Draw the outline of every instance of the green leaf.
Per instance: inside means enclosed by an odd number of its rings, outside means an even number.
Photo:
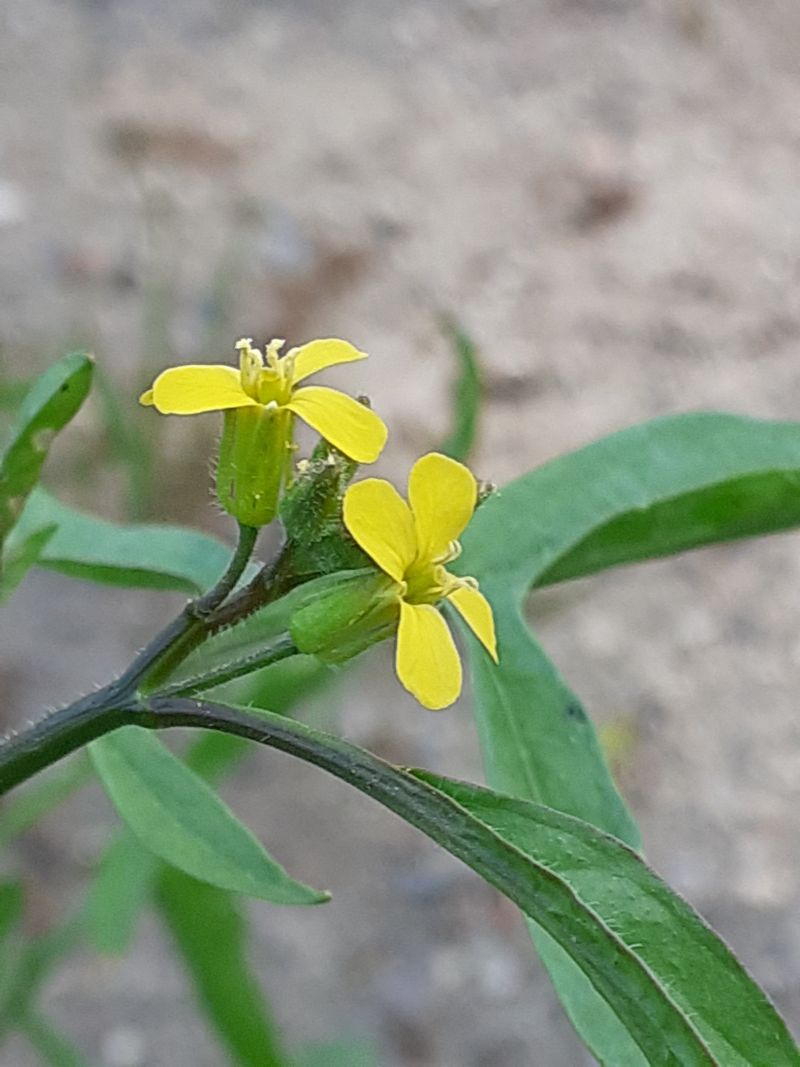
[[[126,952],[133,938],[139,914],[152,900],[160,874],[164,868],[162,861],[144,846],[126,825],[106,848],[99,861],[87,900],[87,919],[90,939],[97,952],[119,956]],[[215,782],[236,765],[251,747],[249,742],[231,735],[209,731],[201,733],[191,746],[185,760],[188,767],[207,782]]]
[[[669,417],[628,429],[545,464],[495,493],[478,511],[463,538],[464,553],[458,565],[461,573],[475,575],[493,606],[498,627],[500,664],[494,667],[474,640],[469,640],[477,722],[489,783],[497,789],[572,813],[637,845],[639,836],[613,785],[591,724],[530,633],[521,616],[520,604],[528,588],[721,540],[786,529],[800,521],[800,424],[768,422],[732,415],[702,413]],[[624,1035],[617,1027],[619,1042],[608,1039],[615,1026],[605,1006],[584,999],[585,985],[570,964],[559,966],[559,953],[544,949],[543,957],[575,1026],[600,1061],[627,1064]],[[585,1020],[602,1019],[599,1027]]]
[[[247,924],[230,894],[189,877],[173,868],[165,868],[158,879],[158,900],[160,912],[191,975],[199,1001],[231,1055],[233,1062],[242,1067],[288,1067],[289,1061],[282,1050],[278,1028],[270,1015],[248,961]]]
[[[64,802],[70,796],[92,778],[91,764],[84,753],[76,755],[66,767],[52,774],[48,774],[24,787],[13,799],[6,799],[0,810],[0,849],[8,846],[10,842]]]
[[[628,996],[624,1012],[617,1009],[650,1062],[667,1062],[670,1050],[676,1063],[718,1063],[731,1067],[756,1063],[800,1064],[800,1054],[768,1000],[710,928],[646,866],[635,852],[585,823],[530,802],[501,796],[485,789],[422,772],[414,773],[456,802],[501,839],[517,849],[572,896],[558,904],[554,893],[550,907],[556,921],[528,912],[568,951],[566,929],[581,914],[572,936],[577,940],[572,955],[600,990],[607,983],[626,985],[625,968],[616,953],[630,954],[639,971],[643,1012],[640,1020]],[[662,1040],[651,1030],[663,1019]]]
[[[90,937],[96,951],[119,956],[127,951],[135,932],[138,916],[152,899],[162,864],[126,826],[111,842],[101,856],[89,894],[87,916]],[[327,669],[320,670],[311,657],[293,657],[261,672],[259,685],[246,695],[258,707],[256,698],[260,695],[269,701],[271,709],[281,713],[288,713],[294,703],[319,686],[321,677],[330,676]],[[206,782],[215,783],[231,771],[251,749],[251,743],[229,734],[203,730],[193,741],[185,757],[186,765]],[[0,843],[2,839],[3,817],[0,813]],[[297,673],[298,662],[306,669]]]
[[[37,1013],[33,1013],[21,1020],[20,1029],[39,1054],[44,1063],[56,1067],[88,1067],[88,1062],[83,1055],[71,1041],[57,1030],[45,1019]]]
[[[594,727],[577,698],[573,695],[532,636],[521,615],[520,608],[507,589],[492,582],[481,582],[481,587],[492,605],[497,631],[501,662],[497,666],[469,639],[473,691],[477,725],[488,781],[492,786],[510,794],[537,801],[588,821],[635,846],[639,844],[638,830],[613,784]]]
[[[55,532],[57,527],[53,524],[32,532],[17,544],[12,552],[0,549],[0,605],[8,599],[22,581],[27,573],[38,561],[45,547]]]
[[[212,586],[226,568],[231,552],[225,545],[210,536],[191,530],[159,524],[140,524],[122,525],[92,516],[67,506],[41,488],[32,493],[8,546],[46,525],[57,525],[56,532],[43,548],[38,562],[40,566],[77,578],[119,586],[176,590],[195,595]]]
[[[231,729],[322,767],[392,810],[464,862],[513,901],[566,951],[625,1025],[649,1063],[687,1066],[749,1067],[760,1062],[775,1067],[799,1067],[800,1053],[773,1007],[712,930],[624,844],[584,822],[543,806],[420,771],[403,771],[342,740],[268,713],[253,716],[245,710],[210,702],[167,701],[160,707],[153,708],[175,724],[211,717]]]
[[[0,944],[4,940],[21,919],[24,905],[24,894],[22,884],[15,880],[0,881]]]
[[[282,904],[311,904],[325,901],[329,896],[291,879],[282,867],[272,860],[252,833],[240,823],[209,786],[173,755],[152,735],[137,727],[126,727],[91,743],[90,751],[96,770],[118,812],[141,841],[158,856],[192,876],[222,888]]]
[[[8,379],[0,376],[0,411],[15,411],[20,406],[33,384],[32,379]]]
[[[294,1056],[296,1067],[380,1067],[381,1060],[379,1051],[374,1042],[367,1039],[343,1039],[334,1041],[304,1046]]]
[[[82,935],[82,920],[78,915],[44,935],[26,940],[22,945],[20,955],[12,964],[11,971],[0,992],[0,1040],[11,1030],[16,1029],[21,1021],[35,1014],[33,1007],[45,980],[54,968],[78,943]]]
[[[466,462],[474,446],[478,426],[482,389],[476,348],[472,340],[455,320],[445,317],[443,325],[451,340],[458,365],[458,376],[456,380],[452,403],[452,426],[449,434],[439,449],[442,453],[462,462]]]
[[[144,846],[127,826],[107,846],[100,859],[87,897],[86,914],[89,937],[95,950],[101,954],[121,955],[126,952],[133,938],[140,912],[149,904],[162,864],[158,856]]]
[[[785,530],[800,524],[800,423],[776,422],[726,414],[694,413],[663,418],[626,429],[545,464],[495,493],[478,511],[463,538],[463,573],[497,576],[521,595],[530,586],[596,572],[609,566],[661,556],[710,543]]]
[[[23,401],[11,432],[10,438],[0,459],[0,544],[5,539],[21,512],[26,498],[37,482],[53,436],[74,417],[87,395],[91,384],[93,364],[89,357],[82,353],[73,353],[60,360],[39,377]]]

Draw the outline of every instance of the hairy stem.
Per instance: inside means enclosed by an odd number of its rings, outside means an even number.
[[[153,689],[162,680],[212,631],[209,627],[215,611],[223,605],[244,571],[252,554],[258,534],[258,529],[240,524],[237,547],[226,571],[214,587],[197,600],[188,602],[180,615],[141,652],[117,683],[127,691],[134,687]],[[262,584],[264,574],[269,568],[264,568],[250,585]]]
[[[98,737],[128,723],[136,721],[129,706],[111,700],[105,701],[106,692],[102,690],[91,698],[84,699],[48,715],[20,734],[8,736],[0,746],[0,795]]]
[[[223,576],[209,592],[187,604],[180,614],[141,651],[121,676],[96,692],[50,714],[19,734],[10,734],[0,744],[0,795],[94,739],[123,725],[136,724],[152,727],[142,695],[154,689],[201,643],[224,626],[231,625],[282,595],[297,582],[291,575],[286,549],[260,570],[254,579],[237,594],[231,595],[251,556],[258,533],[255,528],[240,525],[237,548]],[[242,661],[189,680],[166,692],[194,692],[294,654],[294,645],[277,642],[278,646],[266,649],[250,663]]]
[[[214,687],[243,676],[298,654],[298,650],[290,636],[285,633],[263,649],[187,679],[183,679],[158,689],[156,695],[160,698],[176,696],[188,696]]]

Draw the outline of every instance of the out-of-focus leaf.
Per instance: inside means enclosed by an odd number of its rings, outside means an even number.
[[[5,847],[20,834],[28,829],[51,811],[58,807],[70,796],[92,778],[91,764],[85,753],[79,753],[62,769],[37,779],[24,787],[10,799],[5,799],[0,810],[0,849]]]
[[[0,411],[15,411],[21,404],[32,386],[33,381],[29,379],[7,379],[0,376]]]
[[[11,964],[11,972],[3,982],[0,997],[0,1040],[11,1030],[16,1029],[21,1021],[35,1013],[34,1006],[43,983],[54,968],[79,942],[83,932],[82,917],[76,916],[45,935],[26,940],[22,945],[20,955]]]
[[[126,727],[91,743],[90,750],[95,767],[118,812],[141,841],[155,854],[191,876],[225,889],[282,904],[308,904],[324,902],[329,896],[293,880],[267,853],[251,832],[241,823],[208,785],[168,751],[156,737],[137,727]]]
[[[43,1062],[51,1067],[89,1067],[89,1062],[71,1041],[38,1013],[33,1013],[21,1020],[20,1030],[39,1054]]]
[[[24,900],[22,884],[15,880],[0,881],[0,944],[18,923],[22,915]]]
[[[138,917],[144,907],[151,901],[154,888],[162,863],[158,856],[144,846],[130,829],[125,828],[109,844],[102,855],[87,897],[86,916],[89,936],[96,952],[119,956],[127,950],[133,937]]]
[[[158,897],[159,909],[192,978],[200,1005],[229,1051],[233,1062],[241,1067],[288,1067],[289,1061],[282,1049],[278,1028],[270,1015],[256,980],[251,972],[247,954],[248,944],[246,924],[234,900],[230,894],[189,877],[173,868],[163,868],[158,880]]]
[[[88,393],[91,384],[93,364],[90,358],[82,353],[74,353],[61,359],[37,379],[22,403],[3,454],[0,458],[0,544],[4,540],[20,515],[26,498],[37,482],[53,436],[74,417]]]
[[[343,1039],[334,1041],[305,1046],[295,1053],[294,1060],[296,1067],[380,1067],[381,1060],[379,1051],[375,1043],[367,1039]]]
[[[193,595],[213,585],[226,568],[231,552],[224,544],[209,536],[193,530],[157,524],[121,525],[83,513],[64,504],[41,488],[32,494],[8,545],[49,524],[56,524],[57,530],[42,550],[38,562],[40,566],[74,577],[119,586],[177,590]]]
[[[98,366],[95,378],[95,390],[103,414],[105,432],[109,446],[110,457],[121,464],[127,475],[127,495],[125,519],[140,519],[145,513],[158,481],[153,476],[153,460],[157,450],[157,429],[150,421],[149,432],[145,432],[141,419],[142,411],[140,406],[120,402],[120,393],[117,385],[105,371],[102,366]]]
[[[56,525],[49,525],[31,533],[15,545],[14,552],[0,551],[0,605],[8,599],[22,581],[27,573],[38,561],[46,545],[56,531]]]
[[[458,371],[452,401],[452,424],[450,432],[439,448],[442,453],[462,462],[466,462],[474,446],[477,433],[482,395],[480,372],[476,347],[464,329],[454,320],[446,317],[443,323],[446,332],[451,341],[458,365]]]

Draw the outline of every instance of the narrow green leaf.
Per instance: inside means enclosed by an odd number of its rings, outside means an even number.
[[[503,576],[504,582],[521,595],[529,586],[595,572],[605,567],[661,556],[706,544],[789,529],[800,524],[800,423],[776,422],[726,414],[698,413],[666,417],[629,428],[547,463],[498,491],[479,509],[464,536],[463,573]]]
[[[540,926],[531,919],[526,917],[526,924],[540,958],[558,992],[559,998],[576,1032],[585,1042],[599,1062],[607,1067],[647,1067],[648,1062],[633,1038],[605,999],[596,992],[589,979],[561,946]]]
[[[89,894],[87,916],[90,937],[96,951],[120,956],[127,950],[134,935],[140,913],[152,901],[162,864],[126,826],[110,843],[100,858]],[[277,664],[261,673],[260,687],[255,685],[246,697],[255,707],[260,693],[268,701],[271,709],[281,713],[288,713],[293,704],[319,684],[321,676],[327,677],[330,671],[315,669],[316,661],[309,657],[297,657]],[[209,784],[216,783],[234,769],[252,747],[250,742],[226,733],[203,731],[194,739],[185,756],[187,766]],[[305,672],[298,673],[295,667],[299,660],[306,666]],[[2,839],[3,817],[0,813],[0,843]]]
[[[87,918],[89,935],[96,952],[120,956],[126,952],[133,938],[140,913],[153,899],[159,876],[164,869],[164,863],[146,847],[126,825],[111,841],[99,860],[87,900]],[[186,765],[206,782],[216,782],[238,763],[251,746],[247,741],[227,734],[208,731],[200,734],[191,746],[185,759]]]
[[[531,802],[505,797],[486,789],[423,772],[413,773],[454,800],[484,825],[555,878],[573,895],[574,906],[596,925],[606,946],[596,943],[599,950],[594,961],[585,926],[575,935],[585,942],[575,957],[592,981],[595,963],[612,982],[622,977],[617,951],[633,956],[651,988],[642,987],[652,1024],[660,1013],[664,1021],[663,1044],[657,1062],[667,1062],[668,1049],[692,1051],[692,1042],[672,1044],[676,1013],[696,1035],[696,1061],[746,1067],[755,1063],[800,1064],[800,1053],[773,1008],[736,959],[698,915],[645,865],[638,855],[618,841],[584,823]],[[563,928],[560,936],[540,916],[533,915],[565,947]],[[659,1053],[658,1046],[637,1037],[645,1054]],[[626,1005],[626,1021],[635,1036],[634,1020]],[[556,921],[570,920],[566,911]],[[695,1062],[676,1058],[675,1063]]]
[[[379,1051],[374,1042],[367,1039],[343,1039],[334,1041],[304,1046],[294,1056],[296,1067],[380,1067],[381,1061]]]
[[[20,1029],[40,1056],[43,1062],[51,1067],[88,1067],[88,1062],[74,1044],[64,1035],[57,1030],[41,1015],[34,1013],[21,1020]]]
[[[8,379],[0,376],[0,411],[7,411],[14,412],[20,406],[33,384],[33,379]]]
[[[613,785],[589,721],[523,623],[519,605],[528,589],[620,564],[680,551],[703,544],[789,528],[800,522],[800,424],[768,422],[731,415],[704,413],[669,417],[625,430],[550,462],[501,489],[479,509],[464,536],[460,572],[475,575],[493,605],[499,633],[500,666],[493,666],[475,642],[469,641],[476,716],[490,785],[513,795],[534,799],[585,819],[636,846],[639,837]],[[608,1039],[614,1028],[604,1006],[584,1001],[573,967],[559,968],[558,954],[544,950],[544,960],[577,1030],[602,1062],[627,1064],[624,1033],[618,1028],[619,1042]],[[605,1021],[598,1027],[585,1021],[600,1017]]]
[[[493,608],[500,652],[499,667],[469,641],[476,719],[488,781],[494,787],[515,796],[535,800],[593,823],[636,847],[639,842],[638,831],[612,781],[595,730],[578,699],[573,695],[530,633],[514,597],[503,587],[487,581],[481,585]]]
[[[213,784],[225,777],[227,773],[236,768],[251,747],[247,741],[227,734],[208,731],[200,734],[193,742],[185,756],[185,762],[190,769],[207,783]]]
[[[269,1013],[257,982],[251,972],[247,955],[248,943],[246,922],[230,894],[189,877],[173,868],[163,868],[158,881],[158,900],[160,912],[191,975],[199,1001],[231,1055],[233,1062],[242,1067],[288,1067],[289,1061],[282,1049],[278,1028]]]
[[[208,785],[165,748],[157,738],[137,727],[127,727],[91,743],[90,751],[96,770],[119,813],[136,835],[152,852],[189,875],[222,888],[282,904],[311,904],[326,901],[329,896],[291,879],[282,867],[272,860],[252,833],[242,825]]]
[[[32,493],[9,544],[46,525],[57,525],[56,532],[44,547],[38,561],[40,566],[74,577],[119,586],[178,590],[194,595],[212,586],[224,571],[230,557],[230,549],[212,537],[192,530],[156,524],[120,525],[79,511],[64,504],[41,488]]]
[[[211,702],[174,701],[159,709],[167,716],[171,708],[175,725],[211,715],[246,736],[290,753],[329,771],[389,808],[459,858],[513,901],[566,951],[633,1036],[648,1063],[688,1066],[749,1067],[758,1062],[775,1067],[799,1067],[800,1053],[773,1007],[712,930],[623,843],[582,821],[549,808],[420,771],[403,771],[344,741],[270,713],[254,716],[243,710]]]
[[[16,880],[0,881],[0,944],[4,940],[21,919],[24,905],[24,894],[22,884]]]
[[[444,319],[443,326],[451,341],[458,364],[458,372],[452,400],[452,426],[449,434],[438,450],[462,462],[466,462],[474,446],[477,431],[481,400],[481,382],[477,351],[473,341],[456,321],[448,317]]]
[[[57,527],[53,523],[34,531],[17,543],[13,551],[0,549],[0,605],[8,599],[22,581],[27,573],[38,561],[45,547],[55,532]]]
[[[74,417],[87,395],[91,384],[93,364],[90,358],[82,353],[73,353],[60,360],[39,377],[23,401],[11,432],[10,438],[0,459],[0,543],[5,539],[21,512],[26,498],[37,482],[53,436]]]
[[[102,954],[123,955],[132,941],[140,913],[150,902],[162,863],[157,855],[143,846],[139,839],[126,826],[107,846],[98,862],[94,879],[87,894],[86,915],[89,937],[95,950]]]
[[[20,1021],[34,1014],[34,1005],[43,984],[49,974],[66,955],[73,950],[82,936],[83,930],[81,916],[76,916],[44,935],[24,941],[18,958],[13,961],[8,978],[4,980],[0,997],[0,1041],[9,1030],[17,1028]]]

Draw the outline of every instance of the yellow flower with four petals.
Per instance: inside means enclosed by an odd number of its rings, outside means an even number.
[[[321,386],[296,387],[305,379],[326,368],[367,358],[367,354],[345,341],[337,339],[320,339],[292,349],[281,357],[279,353],[285,342],[275,339],[266,348],[266,363],[260,351],[252,347],[251,339],[241,339],[236,346],[240,353],[240,370],[226,365],[187,365],[167,369],[156,378],[151,389],[141,395],[140,403],[154,406],[162,414],[190,415],[218,410],[265,407],[272,410],[285,409],[300,417],[338,449],[360,464],[374,462],[382,451],[387,435],[386,427],[378,416],[368,408],[337,390]]]
[[[310,376],[329,367],[366,358],[366,354],[340,339],[319,339],[279,355],[284,342],[276,339],[266,347],[266,357],[245,338],[236,345],[241,357],[239,370],[227,365],[185,365],[164,370],[140,399],[141,404],[154,406],[161,414],[192,415],[221,409],[226,415],[217,473],[218,499],[243,524],[258,526],[273,520],[291,456],[293,416],[298,416],[344,454],[358,463],[369,463],[378,458],[388,435],[383,421],[365,405],[332,388],[320,386],[298,386]]]
[[[401,683],[426,707],[435,711],[453,703],[462,689],[462,671],[459,656],[449,628],[437,607],[443,600],[452,604],[497,663],[496,637],[491,606],[478,589],[474,579],[453,576],[444,567],[461,553],[458,539],[472,517],[477,501],[476,479],[465,466],[440,454],[430,453],[417,461],[409,474],[408,505],[390,483],[380,479],[367,479],[349,486],[344,496],[343,516],[346,527],[362,549],[395,583],[400,606],[396,653],[396,670]]]

